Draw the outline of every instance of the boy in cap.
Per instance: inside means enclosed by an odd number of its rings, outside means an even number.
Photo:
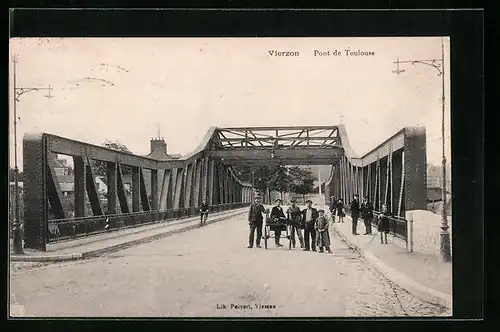
[[[329,232],[328,222],[324,215],[324,210],[319,208],[318,213],[318,218],[316,219],[315,226],[316,232],[317,244],[319,247],[319,252],[323,254],[323,246],[329,252],[327,253],[331,253],[330,247],[330,243]]]
[[[312,201],[307,199],[306,204],[306,208],[302,212],[302,219],[304,226],[304,230],[305,246],[304,251],[310,251],[312,246],[312,251],[316,251],[316,232],[314,228],[315,226],[315,222],[318,216],[318,211],[312,207]]]

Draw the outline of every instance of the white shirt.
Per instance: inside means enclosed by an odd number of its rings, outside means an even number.
[[[307,208],[306,215],[306,221],[311,221],[312,219],[312,210],[311,208]]]

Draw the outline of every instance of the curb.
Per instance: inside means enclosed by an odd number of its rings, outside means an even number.
[[[64,261],[77,260],[83,258],[82,253],[74,253],[70,254],[62,254],[56,255],[58,254],[48,255],[10,255],[10,261],[27,262],[57,262]]]
[[[385,277],[390,280],[416,297],[426,302],[452,310],[452,299],[450,295],[444,293],[423,285],[417,282],[396,270],[390,267],[370,252],[364,250],[345,237],[337,228],[332,228],[346,244],[357,252],[380,273]]]
[[[128,241],[111,246],[81,253],[44,255],[10,255],[10,261],[37,262],[55,262],[75,260],[84,259],[98,256],[104,253],[113,252],[134,246],[150,242],[179,233],[199,228],[198,221],[195,224],[168,231],[134,240]],[[205,226],[221,221],[225,220],[246,212],[247,211],[241,211],[235,213],[224,215],[207,222]]]

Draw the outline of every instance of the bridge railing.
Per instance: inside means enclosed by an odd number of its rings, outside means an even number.
[[[408,221],[404,218],[397,216],[390,216],[389,219],[389,230],[392,235],[402,240],[406,243],[408,242]],[[374,211],[374,217],[372,221],[372,225],[378,228],[378,216],[382,213],[379,211]]]
[[[389,233],[398,238],[404,241],[408,246],[408,222],[405,218],[397,216],[389,216]],[[370,224],[378,229],[378,218],[381,212],[376,210],[373,212],[374,216]],[[345,208],[346,213],[350,215],[350,209],[347,205]]]
[[[192,206],[187,208],[171,209],[160,211],[149,211],[130,213],[112,214],[97,216],[60,219],[53,219],[48,221],[48,225],[49,229],[47,242],[52,243],[65,240],[94,235],[116,230],[130,228],[147,225],[155,222],[170,221],[199,215],[199,208]],[[248,206],[251,203],[228,203],[210,206],[210,212],[215,213],[236,209]]]

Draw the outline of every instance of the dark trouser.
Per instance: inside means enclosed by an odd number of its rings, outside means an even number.
[[[260,241],[262,237],[262,231],[263,223],[262,221],[260,221],[255,222],[251,222],[249,223],[250,227],[249,240],[249,245],[252,246],[253,246],[255,230],[257,229],[257,237],[255,240],[256,245],[258,246],[260,245]]]
[[[279,244],[279,240],[281,236],[281,229],[276,229],[274,230],[275,236],[275,244]]]
[[[304,229],[304,235],[305,245],[305,249],[311,250],[311,248],[314,252],[316,249],[316,229],[315,231],[314,227],[307,227],[307,225]],[[309,241],[312,240],[312,242]]]
[[[206,215],[208,218],[208,212],[202,212],[200,215],[200,222],[202,222],[203,224],[204,218]]]
[[[352,234],[356,234],[357,232],[357,226],[358,218],[360,217],[356,216],[352,216]]]
[[[371,218],[367,217],[364,217],[363,219],[367,235],[368,234],[372,234],[371,223]]]
[[[295,236],[295,232],[296,232],[299,239],[300,245],[302,246],[304,245],[304,241],[300,227],[294,226],[296,225],[292,225],[291,230],[291,238],[292,244],[294,247],[296,243]]]
[[[270,230],[274,231],[275,237],[275,244],[279,244],[280,236],[281,238],[281,233],[283,230],[283,226],[279,225],[281,226],[272,226],[271,225]]]

